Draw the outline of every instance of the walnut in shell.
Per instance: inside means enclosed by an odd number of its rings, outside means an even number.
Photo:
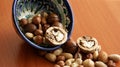
[[[83,37],[79,37],[77,40],[77,43],[79,47],[84,53],[88,52],[93,53],[98,47],[98,42],[94,37],[88,36],[81,36]]]
[[[48,42],[49,43],[53,45],[59,45],[64,44],[67,40],[67,32],[63,29],[62,28],[53,26],[53,27],[48,28],[46,31],[45,37]]]

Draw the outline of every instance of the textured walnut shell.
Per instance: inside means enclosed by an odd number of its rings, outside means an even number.
[[[98,42],[94,37],[86,36],[81,36],[83,37],[79,37],[77,40],[77,43],[79,47],[82,51],[82,52],[87,53],[88,52],[93,53],[98,47]]]
[[[64,44],[67,40],[67,32],[63,29],[59,27],[50,27],[46,30],[45,37],[47,42],[52,45],[59,45]]]

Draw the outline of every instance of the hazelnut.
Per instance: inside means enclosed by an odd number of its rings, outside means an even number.
[[[31,23],[28,24],[24,26],[24,30],[27,32],[33,32],[37,29],[36,25],[35,25]]]
[[[36,24],[40,24],[41,20],[41,16],[37,15],[33,17],[32,22],[32,23]]]
[[[55,22],[52,26],[55,26],[63,28],[63,24],[59,22]]]
[[[56,13],[51,13],[50,15],[49,13],[47,20],[48,24],[53,25],[51,24],[55,24],[54,23],[59,21],[59,19],[58,15],[54,14]]]
[[[63,49],[61,48],[59,48],[55,50],[54,49],[53,53],[58,56],[59,55],[63,52]]]
[[[42,36],[38,35],[34,37],[33,36],[33,40],[36,44],[40,44],[44,41],[43,40]]]
[[[34,37],[33,33],[27,32],[26,34],[25,32],[25,36],[29,39],[33,38]]]
[[[110,59],[107,63],[108,67],[116,67],[115,61],[114,63],[112,60],[111,61]]]
[[[104,62],[105,64],[108,60],[108,55],[105,51],[101,51],[100,53],[99,51],[98,60]]]
[[[94,63],[91,59],[86,59],[86,61],[85,59],[83,63],[84,67],[94,67]]]
[[[58,61],[57,64],[61,66],[64,66],[65,64],[65,62],[63,61]]]
[[[24,18],[22,18],[19,22],[22,27],[28,23],[28,20]]]
[[[69,59],[73,58],[73,55],[70,53],[63,53],[60,55],[65,57],[65,59]]]
[[[55,62],[56,58],[56,55],[51,53],[47,53],[45,56],[46,59],[52,62]]]
[[[51,27],[49,28],[48,28],[45,34],[45,37],[49,44],[55,46],[55,45],[59,45],[64,44],[67,40],[67,32],[63,29],[59,27]]]
[[[59,57],[58,55],[56,61],[65,61],[65,56],[63,56],[59,55]]]
[[[43,31],[39,29],[36,29],[34,33],[36,35],[41,35],[42,36],[43,35]]]
[[[75,53],[77,50],[77,46],[75,42],[71,39],[70,39],[63,45],[63,49],[65,53],[66,52],[70,53],[75,54]]]
[[[77,40],[77,43],[82,52],[87,53],[92,53],[98,48],[98,44],[97,40],[93,37],[89,36],[81,36],[83,37],[79,37]]]
[[[90,53],[86,55],[86,58],[89,59],[93,59],[93,54]]]

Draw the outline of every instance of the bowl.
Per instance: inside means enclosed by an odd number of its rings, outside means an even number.
[[[14,0],[12,12],[13,12],[13,16],[14,24],[15,28],[20,36],[21,37],[30,45],[33,47],[38,48],[36,49],[51,51],[49,50],[54,50],[61,47],[62,44],[58,46],[50,47],[49,48],[47,47],[40,46],[36,44],[27,38],[23,32],[21,30],[20,23],[19,25],[19,20],[23,18],[27,18],[27,19],[34,16],[34,15],[38,14],[43,11],[49,11],[57,13],[60,18],[60,20],[63,25],[67,30],[68,31],[67,34],[68,32],[67,39],[68,39],[70,38],[74,24],[73,19],[73,14],[70,6],[68,1],[66,0]]]

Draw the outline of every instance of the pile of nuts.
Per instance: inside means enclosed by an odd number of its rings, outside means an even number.
[[[60,45],[66,42],[67,40],[67,35],[68,35],[65,28],[64,27],[60,21],[59,16],[57,14],[53,13],[42,12],[39,14],[34,16],[34,17],[26,19],[27,18],[23,18],[19,20],[19,24],[21,28],[22,31],[28,39],[37,44],[41,46],[48,46],[46,47],[50,46],[53,46]]]
[[[24,18],[20,19],[19,23],[22,31],[28,39],[37,44],[41,46],[47,46],[47,47],[51,46],[55,46],[59,45],[64,44],[61,48],[51,51],[39,51],[39,55],[46,58],[48,60],[55,63],[54,67],[116,67],[116,63],[120,61],[120,55],[116,54],[113,54],[109,55],[104,51],[101,50],[101,46],[99,45],[97,40],[96,39],[96,38],[89,36],[83,36],[78,38],[76,42],[71,39],[70,38],[67,42],[67,34],[66,30],[60,21],[60,20],[57,14],[53,13],[49,13],[43,12],[42,13],[33,17],[28,19]]]
[[[53,51],[39,51],[39,55],[43,57],[44,57],[51,62],[55,63],[54,67],[116,67],[116,63],[120,61],[120,55],[118,54],[113,54],[109,55],[104,51],[101,50],[101,46],[99,45],[98,44],[97,40],[93,37],[87,36],[83,36],[78,38],[76,43],[71,39],[70,39],[60,48]]]

